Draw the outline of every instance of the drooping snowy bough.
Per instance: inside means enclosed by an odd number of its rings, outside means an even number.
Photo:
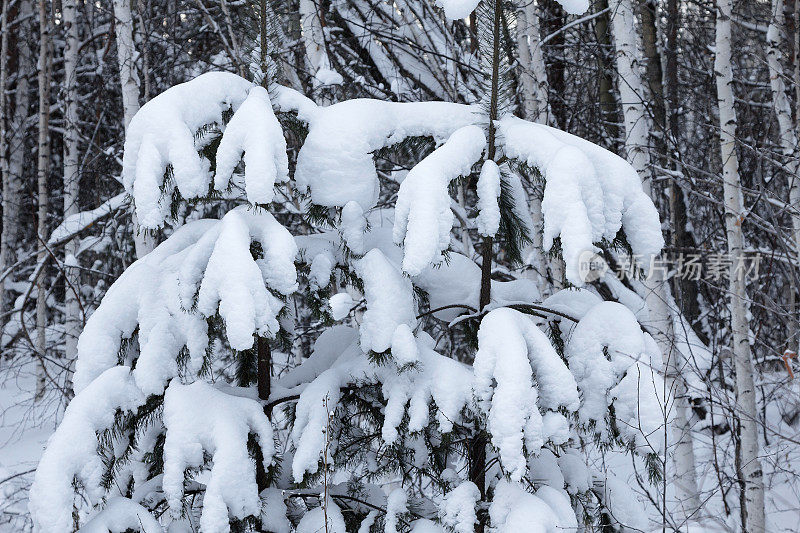
[[[480,107],[440,102],[410,103],[352,100],[321,107],[293,90],[275,85],[266,90],[232,74],[209,73],[169,90],[142,107],[132,122],[125,145],[123,178],[143,228],[162,228],[170,236],[118,278],[88,321],[79,342],[74,380],[76,395],[42,457],[30,498],[34,521],[43,532],[71,531],[76,520],[92,531],[153,530],[173,523],[208,533],[258,527],[271,531],[316,531],[328,521],[328,531],[470,531],[481,520],[499,532],[514,532],[534,520],[542,532],[576,527],[578,520],[569,498],[589,509],[596,438],[643,455],[660,452],[662,424],[658,349],[623,304],[603,302],[588,290],[564,290],[542,303],[538,285],[526,277],[492,279],[490,306],[479,310],[481,271],[464,242],[477,235],[510,238],[506,209],[523,221],[516,234],[532,232],[524,184],[542,197],[545,248],[560,240],[568,282],[580,286],[578,257],[624,234],[634,254],[656,254],[663,244],[658,218],[634,171],[619,157],[569,134],[507,116],[496,122],[496,160],[488,159],[488,124]],[[483,492],[470,476],[474,446],[485,446],[487,455]],[[410,172],[390,168],[378,154],[394,150],[409,162]],[[302,143],[291,165],[283,129],[290,126]],[[475,195],[460,203],[452,193],[457,183],[478,183]],[[524,169],[534,169],[545,181],[538,191]]]

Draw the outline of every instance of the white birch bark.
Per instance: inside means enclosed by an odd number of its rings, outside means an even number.
[[[547,125],[548,109],[548,85],[543,54],[540,43],[539,17],[534,0],[521,0],[525,3],[517,9],[517,23],[516,28],[521,82],[523,86],[523,102],[525,118],[531,121]]]
[[[118,62],[124,113],[124,125],[126,132],[131,120],[139,109],[139,97],[140,81],[135,69],[135,46],[133,38],[133,21],[130,4],[130,0],[113,0],[116,40],[118,56]],[[137,258],[141,258],[155,248],[155,239],[144,231],[140,231],[135,212],[132,212],[134,227],[135,246]]]
[[[534,61],[543,59],[538,44],[539,38],[538,17],[533,0],[523,0],[523,4],[517,8],[517,26],[516,24],[519,76],[523,91],[522,97],[524,118],[533,122],[542,123],[545,116],[541,111],[546,109],[546,88],[547,78],[534,70]],[[542,224],[543,218],[540,199],[535,193],[530,199],[532,221],[536,227],[532,228],[532,238],[531,249],[526,260],[541,277],[546,271],[546,263],[543,251],[542,230]],[[543,99],[540,87],[544,79],[545,90]]]
[[[675,333],[668,286],[661,269],[654,268],[644,281],[646,293],[645,298],[650,322],[647,326],[657,343],[664,357],[667,391],[672,397],[671,439],[674,479],[666,480],[675,488],[675,496],[683,519],[692,517],[700,507],[696,476],[694,450],[689,420],[690,414],[686,383],[680,374],[685,370],[686,363],[681,353],[675,348]],[[619,0],[612,12],[611,25],[614,38],[619,91],[623,110],[626,155],[628,160],[642,179],[643,187],[649,196],[653,197],[652,186],[650,178],[649,123],[644,103],[644,89],[636,29],[636,20],[631,0]]]
[[[62,24],[65,33],[64,58],[64,98],[63,107],[64,123],[63,146],[63,186],[64,192],[63,203],[64,219],[79,212],[79,139],[77,77],[79,39],[76,12],[76,0],[62,0]],[[77,259],[78,241],[74,239],[64,246],[64,262],[66,270],[65,307],[65,356],[69,362],[77,357],[77,341],[82,325],[78,295],[80,284],[80,278]]]
[[[37,262],[42,263],[48,254],[44,244],[47,239],[47,215],[49,198],[48,181],[50,166],[49,120],[50,108],[51,60],[50,25],[47,0],[39,0],[39,41],[38,86],[39,97],[38,126],[37,197],[38,201],[37,222]],[[43,398],[46,382],[46,370],[44,366],[44,356],[46,352],[46,323],[47,317],[45,275],[43,268],[36,280],[37,289],[36,312],[36,349],[38,357],[37,378],[35,397],[37,401]]]
[[[312,71],[311,73],[314,78],[314,83],[315,87],[319,85],[320,81],[315,77],[321,69],[330,70],[330,63],[325,46],[325,41],[317,3],[315,0],[299,0],[299,8],[301,24],[301,30],[304,46]]]
[[[636,21],[631,0],[617,0],[615,8],[611,10],[611,25],[616,55],[616,63],[618,78],[618,87],[623,113],[627,159],[639,174],[646,189],[650,190],[650,160],[648,146],[649,125],[644,104],[644,88],[642,79],[636,28]]]
[[[749,330],[746,299],[745,268],[737,268],[742,262],[744,242],[742,228],[745,215],[735,143],[737,120],[734,106],[731,23],[732,0],[717,0],[716,29],[716,50],[714,66],[719,110],[720,132],[720,150],[722,163],[726,234],[731,265],[729,279],[731,322],[733,337],[733,352],[736,376],[735,391],[740,423],[740,480],[744,488],[741,500],[742,532],[761,533],[765,531],[765,519],[763,473],[759,457],[758,416],[754,378],[754,368],[749,341]]]
[[[780,60],[781,56],[781,46],[785,27],[784,0],[772,0],[772,15],[767,33],[767,59],[774,110],[776,115],[779,128],[780,145],[785,161],[789,192],[789,203],[792,208],[791,215],[794,242],[798,264],[800,264],[800,177],[797,172],[800,168],[800,147],[798,147],[797,126],[792,117],[791,104],[787,95],[783,67]],[[795,351],[798,351],[798,337],[797,322],[794,323],[795,330],[791,332]]]
[[[523,91],[522,97],[524,117],[530,121],[542,124],[549,124],[551,117],[548,102],[548,82],[544,58],[540,42],[539,14],[535,0],[523,0],[517,9],[516,33],[519,65],[519,75]],[[542,277],[549,273],[554,290],[562,289],[564,276],[563,261],[557,258],[550,258],[544,254],[542,238],[543,232],[543,217],[540,197],[533,193],[530,197],[531,216],[535,227],[531,229],[532,244],[527,260]],[[546,289],[543,294],[550,294]]]
[[[133,20],[129,0],[114,0],[113,5],[115,20],[115,29],[119,69],[124,115],[124,126],[126,130],[130,122],[139,109],[139,101],[140,81],[135,68],[135,46],[133,38]]]

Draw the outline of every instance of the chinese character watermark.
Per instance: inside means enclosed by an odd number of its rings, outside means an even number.
[[[671,257],[646,257],[638,254],[618,256],[610,266],[602,255],[592,251],[585,251],[579,255],[578,273],[584,282],[593,282],[610,273],[621,279],[628,277],[648,279],[674,277],[696,281],[702,279],[717,281],[729,279],[731,275],[738,276],[742,275],[749,282],[758,278],[762,256],[758,253],[743,254],[735,258],[729,254],[721,253],[704,254],[696,253],[680,253]]]

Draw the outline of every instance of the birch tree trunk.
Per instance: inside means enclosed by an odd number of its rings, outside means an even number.
[[[140,81],[135,68],[135,47],[133,37],[133,20],[129,0],[113,0],[115,23],[115,28],[119,70],[124,116],[123,115],[124,125],[126,131],[132,119],[139,109],[139,99]]]
[[[544,58],[540,44],[540,36],[539,15],[536,8],[536,3],[532,0],[523,0],[523,4],[517,9],[517,23],[516,28],[519,59],[520,75],[523,88],[523,108],[525,119],[542,124],[548,124],[548,84]]]
[[[644,93],[636,34],[636,20],[630,0],[616,0],[616,5],[612,12],[611,25],[614,41],[618,79],[618,88],[622,107],[625,130],[625,147],[628,160],[643,180],[643,185],[648,191],[651,187],[650,178],[650,156],[648,148],[649,126],[644,104]]]
[[[133,116],[139,111],[139,96],[140,82],[135,67],[135,47],[133,37],[133,22],[130,4],[130,0],[113,0],[116,39],[120,80],[124,114],[124,125],[126,133]],[[141,258],[155,248],[155,239],[144,231],[140,231],[134,210],[132,216],[134,224],[134,232],[135,246],[137,258]]]
[[[541,46],[540,25],[540,16],[537,3],[532,0],[522,0],[522,4],[517,7],[517,16],[516,33],[518,56],[518,76],[522,86],[522,111],[525,119],[541,124],[551,125],[555,122],[548,103],[549,87],[545,61]],[[531,215],[534,226],[531,233],[532,242],[526,259],[542,279],[547,279],[554,290],[563,289],[564,271],[563,261],[546,255],[543,250],[542,236],[543,218],[540,198],[537,192],[529,195]],[[544,290],[543,294],[548,294],[552,291]]]
[[[772,0],[772,15],[767,33],[767,59],[769,70],[773,105],[779,128],[780,145],[783,154],[786,159],[786,172],[789,182],[789,203],[792,208],[791,216],[795,249],[797,253],[797,264],[800,265],[800,177],[797,172],[800,168],[800,157],[797,134],[797,126],[792,117],[791,104],[787,95],[784,80],[784,71],[780,60],[781,54],[781,46],[785,27],[784,0]],[[788,346],[798,352],[798,339],[800,335],[795,318],[794,325],[794,331],[790,332],[789,339],[795,344]]]
[[[744,533],[761,533],[765,531],[765,519],[763,473],[759,457],[758,426],[758,415],[754,382],[754,369],[748,335],[749,331],[746,302],[745,269],[739,267],[743,258],[743,237],[742,226],[745,217],[735,140],[737,121],[734,105],[731,24],[732,0],[717,0],[716,29],[716,52],[714,66],[719,110],[720,132],[720,149],[722,162],[726,233],[729,257],[731,262],[729,282],[731,321],[731,328],[733,335],[733,353],[736,374],[735,391],[740,423],[740,437],[739,455],[741,495],[741,528]]]
[[[312,75],[316,75],[316,72],[321,69],[329,69],[330,65],[325,46],[323,31],[318,8],[314,0],[299,0],[299,9],[301,20],[301,29],[303,38],[303,42],[312,70]]]
[[[64,56],[64,98],[63,107],[64,123],[63,146],[63,210],[65,219],[79,212],[79,138],[77,81],[78,49],[79,42],[75,0],[62,0],[62,18],[65,35]],[[65,245],[64,258],[66,280],[65,297],[65,356],[69,362],[77,357],[77,341],[81,328],[80,306],[78,300],[79,296],[80,278],[77,259],[78,241],[74,239]]]
[[[330,105],[333,101],[331,92],[324,88],[331,83],[331,66],[326,47],[324,29],[324,20],[318,0],[299,0],[299,7],[302,39],[310,67],[310,71],[314,91],[318,94],[318,99],[321,105]]]
[[[700,506],[696,477],[694,452],[689,419],[689,405],[685,380],[680,376],[686,364],[681,354],[675,347],[675,332],[668,287],[662,270],[655,268],[645,279],[645,301],[649,314],[648,328],[659,346],[665,361],[668,392],[673,395],[674,419],[671,425],[674,448],[672,455],[675,471],[674,479],[664,479],[673,485],[683,519],[692,517]],[[635,17],[631,0],[618,0],[611,22],[615,45],[619,92],[623,110],[626,155],[628,160],[640,176],[645,191],[653,199],[650,164],[651,160],[649,148],[649,123],[644,103],[645,96],[637,45]]]
[[[50,22],[46,0],[39,0],[39,40],[38,83],[39,98],[37,183],[38,187],[37,239],[38,241],[37,262],[42,263],[48,254],[45,245],[47,237],[47,216],[49,197],[48,183],[50,158],[49,127],[51,70]],[[44,357],[46,353],[46,323],[47,317],[46,296],[47,290],[45,283],[46,274],[43,268],[36,279],[37,289],[36,312],[36,349],[38,357],[37,380],[35,397],[38,401],[44,396],[46,381],[46,370],[44,366]]]
[[[516,29],[519,68],[518,73],[523,90],[522,99],[523,113],[526,120],[547,125],[551,116],[548,104],[548,82],[545,62],[540,43],[540,34],[539,15],[536,3],[532,0],[522,0],[523,4],[518,7]],[[564,270],[561,261],[557,258],[550,258],[544,255],[542,237],[543,217],[540,196],[535,192],[530,197],[530,205],[532,220],[535,226],[531,233],[532,241],[527,261],[542,279],[549,279],[554,289],[559,289],[563,287]]]
[[[665,146],[672,160],[671,169],[681,172],[679,141],[681,135],[680,116],[681,105],[679,92],[678,57],[678,33],[682,12],[679,0],[667,0],[664,30],[666,39],[664,69],[664,78],[662,86],[666,127],[663,134],[666,138]],[[693,234],[688,229],[687,203],[681,183],[673,176],[670,183],[669,211],[672,234],[671,245],[677,249],[696,249],[696,244]],[[700,313],[698,298],[698,288],[695,282],[687,277],[673,280],[674,295],[679,309],[683,316],[688,319],[690,324],[694,324]]]

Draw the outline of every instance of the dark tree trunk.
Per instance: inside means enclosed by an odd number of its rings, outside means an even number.
[[[568,121],[564,97],[566,85],[565,78],[565,64],[563,56],[565,43],[564,38],[564,33],[562,32],[552,38],[544,49],[546,54],[547,72],[548,80],[551,91],[550,104],[557,127],[568,130],[567,125]],[[565,12],[555,0],[544,0],[542,4],[544,16],[542,25],[543,35],[548,35],[561,29],[566,22]]]
[[[257,354],[257,386],[258,396],[264,407],[264,414],[271,420],[271,410],[267,405],[268,400],[271,392],[271,350],[267,339],[258,336],[256,348]],[[263,457],[261,453],[260,447],[257,447],[256,460],[257,466],[256,479],[259,493],[268,487],[268,483],[267,474],[263,466]]]
[[[613,91],[613,80],[612,76],[613,68],[610,57],[611,51],[611,44],[609,28],[609,17],[607,12],[597,17],[594,22],[594,31],[598,48],[597,53],[598,75],[598,100],[600,119],[609,138],[614,146],[618,142],[619,134],[617,104]],[[595,0],[593,9],[596,13],[608,8],[608,0]]]
[[[668,0],[667,4],[665,76],[664,82],[665,106],[665,134],[668,138],[667,149],[670,153],[671,168],[679,170],[680,153],[677,147],[680,136],[680,105],[678,87],[679,80],[678,67],[678,29],[681,21],[680,0]],[[674,177],[670,184],[670,212],[672,233],[671,244],[675,252],[692,253],[696,248],[694,237],[686,230],[688,222],[688,212],[681,184]],[[686,276],[674,276],[673,289],[678,307],[692,326],[699,316],[698,288],[695,282]],[[705,339],[705,334],[695,329],[701,339]]]

